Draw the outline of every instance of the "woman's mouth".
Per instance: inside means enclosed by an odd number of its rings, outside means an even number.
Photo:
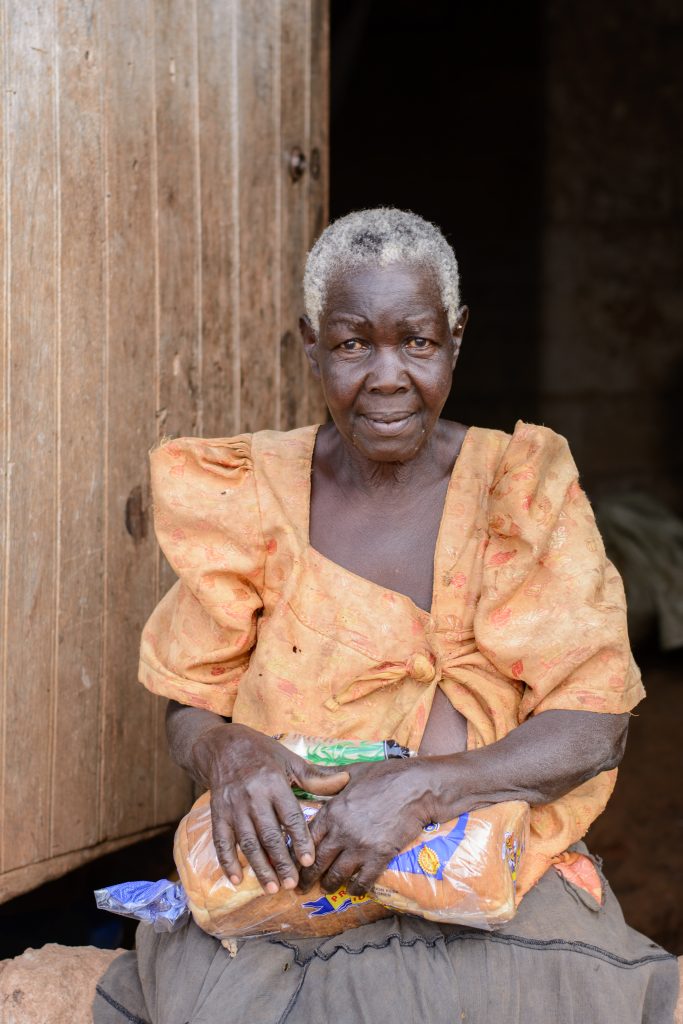
[[[370,414],[363,415],[362,418],[373,432],[382,436],[395,436],[401,433],[410,423],[414,419],[415,413],[398,413],[392,416],[387,415],[374,417]]]

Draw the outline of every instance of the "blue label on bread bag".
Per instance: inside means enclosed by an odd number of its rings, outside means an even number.
[[[350,895],[343,885],[336,892],[324,895],[315,900],[302,903],[304,908],[310,910],[309,917],[325,916],[334,913],[341,913],[356,905],[372,901],[372,897],[366,894],[360,896]]]
[[[395,856],[387,866],[386,870],[421,875],[426,875],[441,881],[444,868],[460,844],[464,836],[468,820],[469,814],[465,813],[457,819],[453,828],[445,835],[438,834],[418,845]],[[433,831],[436,826],[432,825],[422,831],[428,832]]]

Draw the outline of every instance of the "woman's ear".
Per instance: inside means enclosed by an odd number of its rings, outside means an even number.
[[[302,316],[299,320],[299,327],[304,347],[305,354],[315,378],[320,378],[320,370],[316,354],[318,336],[307,316]]]
[[[453,357],[452,366],[455,367],[460,350],[463,336],[469,317],[469,308],[463,304],[458,313],[456,323],[452,330],[453,348]]]

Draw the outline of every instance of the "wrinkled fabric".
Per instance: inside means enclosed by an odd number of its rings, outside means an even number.
[[[325,939],[258,938],[239,942],[235,958],[192,922],[180,933],[160,935],[144,924],[137,931],[137,953],[126,953],[113,963],[99,983],[94,1006],[94,1024],[296,1024],[329,1021],[351,1024],[402,1022],[409,1024],[489,1024],[494,1021],[516,1024],[671,1024],[678,991],[678,960],[627,926],[607,882],[601,906],[551,869],[524,900],[516,918],[494,934],[457,926],[442,926],[411,916],[393,917]]]
[[[435,554],[432,608],[426,613],[405,596],[364,579],[321,556],[309,543],[311,469],[317,426],[282,433],[269,431],[220,440],[183,439],[166,443],[151,456],[156,530],[161,547],[180,579],[159,605],[144,630],[139,678],[151,691],[185,704],[209,709],[269,734],[298,731],[309,735],[373,740],[390,738],[417,749],[438,686],[467,721],[469,750],[498,740],[533,714],[552,709],[621,713],[631,710],[645,694],[628,646],[622,584],[605,552],[566,441],[547,428],[518,423],[513,434],[470,427],[451,475]],[[518,891],[520,898],[604,809],[617,773],[606,771],[553,803],[532,809],[531,838],[521,870]]]
[[[554,861],[554,867],[559,873],[576,887],[589,895],[598,906],[602,905],[604,894],[600,875],[594,863],[590,857],[575,851],[567,851]]]

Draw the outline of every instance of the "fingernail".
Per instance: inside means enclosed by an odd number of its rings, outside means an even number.
[[[236,886],[240,884],[241,879],[236,875],[234,874],[230,876],[230,880],[232,884]]]
[[[304,854],[301,858],[301,862],[302,866],[307,867],[312,865],[314,861],[314,857],[310,854]]]
[[[267,883],[266,888],[266,892],[269,894],[274,894],[278,892],[279,887],[277,883],[273,881]]]
[[[290,890],[295,888],[296,884],[295,880],[291,877],[287,877],[282,881],[283,888]]]

